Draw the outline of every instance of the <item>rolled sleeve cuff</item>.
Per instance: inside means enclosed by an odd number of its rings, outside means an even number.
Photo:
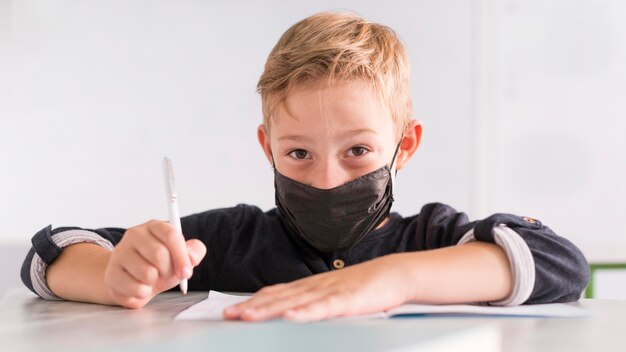
[[[93,243],[112,251],[114,247],[111,242],[103,238],[94,232],[78,229],[60,232],[50,237],[56,246],[63,248],[76,243]],[[31,262],[30,271],[30,275],[33,288],[38,295],[43,298],[49,300],[63,300],[53,293],[48,286],[46,280],[46,272],[48,265],[41,257],[38,253],[35,253]]]
[[[508,296],[501,300],[490,302],[487,304],[501,306],[514,306],[522,304],[529,298],[534,288],[535,278],[535,263],[531,252],[527,244],[519,234],[504,224],[493,227],[493,235],[495,243],[505,251],[510,265],[513,283],[512,291]],[[458,244],[461,244],[476,241],[473,228],[463,235]]]

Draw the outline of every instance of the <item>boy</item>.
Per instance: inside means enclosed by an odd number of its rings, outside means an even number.
[[[421,143],[422,125],[413,119],[409,87],[409,66],[404,48],[391,29],[349,14],[322,13],[303,20],[286,31],[270,54],[257,88],[262,97],[264,120],[258,129],[258,139],[275,173],[276,208],[266,212],[246,204],[182,217],[183,235],[167,223],[154,220],[129,229],[107,228],[93,230],[47,227],[36,234],[22,269],[22,280],[32,291],[46,299],[63,299],[140,308],[159,293],[172,288],[186,277],[192,290],[257,292],[250,300],[224,310],[225,318],[257,321],[279,317],[300,321],[312,321],[347,315],[375,312],[413,301],[432,303],[477,303],[505,305],[576,301],[590,279],[586,260],[575,246],[534,219],[499,213],[480,221],[468,222],[466,215],[440,203],[425,204],[418,215],[405,218],[390,212],[396,171],[405,167]]]

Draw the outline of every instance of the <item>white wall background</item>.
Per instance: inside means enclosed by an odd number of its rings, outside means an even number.
[[[503,209],[540,218],[559,233],[575,241],[593,261],[618,260],[626,263],[626,231],[623,220],[626,213],[626,97],[626,2],[615,0],[589,0],[515,1],[489,2],[497,15],[491,21],[494,28],[490,38],[496,49],[484,60],[491,64],[490,116],[483,116],[491,127],[491,152],[483,155],[494,168],[487,192],[489,209]]]
[[[272,173],[257,144],[255,131],[261,119],[260,97],[254,91],[267,55],[283,31],[299,20],[318,11],[348,9],[394,28],[407,45],[412,65],[412,87],[416,115],[426,125],[423,145],[410,166],[399,174],[395,210],[404,215],[416,214],[426,202],[446,202],[476,218],[495,212],[511,212],[535,217],[594,254],[626,249],[623,221],[626,173],[624,131],[626,127],[626,4],[617,0],[539,1],[515,0],[345,1],[289,2],[275,0],[214,2],[208,1],[0,0],[0,188],[0,244],[27,245],[31,236],[47,224],[92,227],[137,225],[152,218],[167,218],[160,161],[165,154],[172,158],[176,169],[182,215],[247,202],[268,209],[274,206]]]

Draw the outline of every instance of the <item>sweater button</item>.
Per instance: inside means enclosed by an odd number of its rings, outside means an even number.
[[[522,217],[523,220],[531,224],[534,224],[538,221],[534,219],[529,217],[523,216],[525,217]]]
[[[340,269],[344,268],[345,264],[343,260],[339,259],[337,259],[333,261],[333,267],[336,269]]]

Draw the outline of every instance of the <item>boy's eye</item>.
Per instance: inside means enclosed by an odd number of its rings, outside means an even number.
[[[369,151],[367,148],[358,146],[360,147],[355,147],[351,148],[348,152],[348,156],[353,156],[357,157],[362,156],[369,152]]]
[[[303,160],[301,159],[306,159],[310,158],[309,153],[305,150],[299,149],[298,149],[291,151],[288,155],[293,158]]]

